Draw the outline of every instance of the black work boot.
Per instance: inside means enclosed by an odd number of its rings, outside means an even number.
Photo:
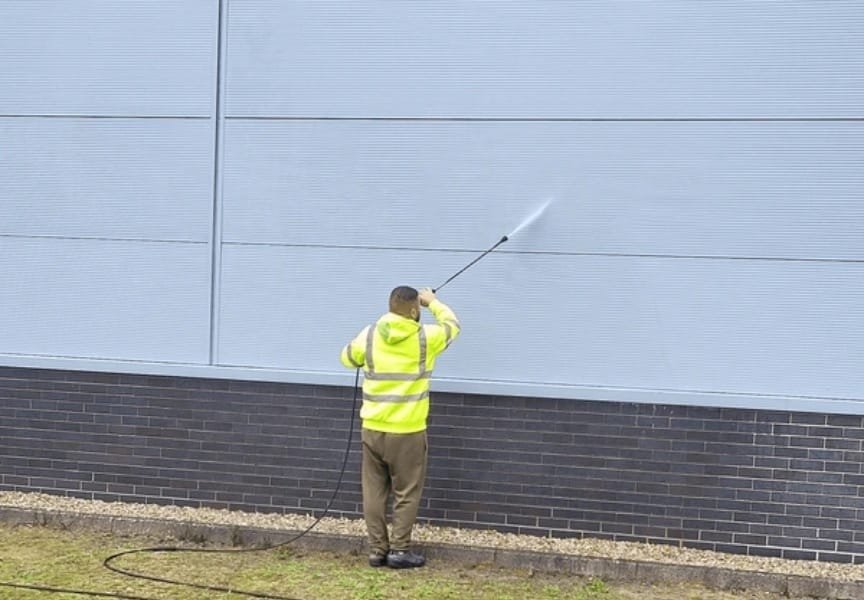
[[[387,554],[386,561],[387,566],[394,569],[414,568],[423,567],[425,564],[425,556],[408,551],[391,551]]]
[[[368,558],[368,562],[371,567],[383,567],[387,562],[387,553],[371,552]]]

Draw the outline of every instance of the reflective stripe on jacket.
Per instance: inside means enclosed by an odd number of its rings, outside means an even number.
[[[425,430],[429,407],[429,386],[436,359],[460,333],[461,329],[455,314],[447,305],[436,299],[430,303],[429,308],[438,324],[424,325],[391,312],[384,315],[375,323],[365,328],[342,349],[341,361],[346,368],[364,368],[363,403],[360,414],[364,427],[371,430],[394,433],[412,433]]]

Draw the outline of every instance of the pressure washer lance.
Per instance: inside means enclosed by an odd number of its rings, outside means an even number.
[[[436,288],[432,289],[433,293],[438,291],[470,267],[490,253],[499,246],[530,225],[540,217],[554,200],[554,198],[548,199],[532,213],[521,222],[510,234],[502,236],[500,240],[490,248],[483,253]]]
[[[509,239],[508,235],[504,235],[499,241],[456,273],[449,278],[443,283],[436,288],[433,289],[433,293],[436,293],[446,285],[469,268]]]

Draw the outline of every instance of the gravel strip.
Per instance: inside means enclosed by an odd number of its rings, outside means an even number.
[[[590,539],[557,539],[477,530],[449,528],[418,524],[414,531],[414,541],[433,544],[454,544],[465,546],[551,553],[561,555],[642,561],[679,565],[715,567],[746,571],[827,578],[843,581],[864,581],[864,565],[856,565],[735,555],[663,545]],[[35,493],[0,492],[0,505],[31,510],[58,511],[88,514],[250,527],[288,531],[303,530],[314,522],[314,518],[308,515],[255,513],[217,509],[97,501]],[[314,530],[322,533],[365,537],[365,525],[362,520],[324,518]]]

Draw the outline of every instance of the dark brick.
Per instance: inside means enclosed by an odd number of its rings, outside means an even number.
[[[817,556],[817,560],[826,562],[830,562],[851,564],[854,557],[850,554],[835,553],[825,552],[819,552]]]
[[[825,448],[825,440],[822,438],[814,438],[803,436],[794,436],[790,438],[790,446],[796,447],[819,448]]]
[[[766,536],[759,535],[743,534],[736,534],[733,538],[733,543],[752,545],[765,545],[767,541]]]
[[[854,509],[827,507],[822,507],[821,512],[821,516],[832,519],[857,519],[857,511]]]
[[[801,548],[802,539],[798,538],[794,538],[774,536],[769,536],[767,541],[768,545],[786,548]]]
[[[632,534],[634,529],[633,525],[620,524],[614,523],[601,523],[601,531],[606,533],[627,534]]]
[[[793,504],[786,506],[786,513],[791,515],[814,516],[820,516],[820,506],[797,505]]]
[[[736,497],[743,500],[748,500],[758,502],[767,502],[771,500],[771,493],[767,491],[757,490],[743,489],[736,492]],[[775,510],[774,506],[766,510]],[[753,510],[758,510],[754,505]]]
[[[774,557],[778,558],[782,556],[782,550],[778,548],[767,547],[757,546],[751,546],[748,550],[748,554],[752,556]]]
[[[843,483],[843,475],[839,473],[821,472],[810,472],[807,476],[807,482],[835,484]]]
[[[807,477],[807,473],[805,471],[785,470],[774,470],[774,478],[778,480],[793,481],[806,481]]]
[[[526,516],[511,514],[506,516],[506,523],[510,525],[515,525],[535,527],[538,525],[538,518],[533,516]],[[466,513],[462,514],[463,519],[456,516],[457,520],[473,520],[473,514]],[[451,511],[455,514],[458,514],[457,511]],[[449,510],[447,514],[451,514]]]
[[[767,523],[767,515],[750,512],[745,512],[735,513],[734,517],[736,522],[743,523]]]
[[[840,439],[826,439],[826,448],[829,449],[846,450],[859,451],[861,448],[861,439],[850,439],[845,437]]]
[[[773,472],[771,468],[743,467],[739,467],[737,474],[740,477],[751,479],[771,479],[773,476]]]
[[[711,542],[731,543],[733,539],[733,534],[731,533],[716,531],[710,531],[706,530],[700,532],[700,539]]]
[[[837,550],[837,542],[832,540],[814,539],[803,539],[801,547],[806,550],[812,550],[833,551]]]
[[[791,419],[791,413],[778,411],[757,411],[754,419],[758,422],[785,423],[789,423]]]
[[[852,539],[864,510],[860,418],[766,411],[565,400],[436,394],[430,429],[430,471],[420,517],[430,522],[560,537],[578,537],[586,533],[607,539],[649,541],[759,555],[815,558],[816,552],[857,557],[863,540]],[[274,512],[289,507],[297,512],[322,509],[330,498],[342,455],[350,413],[348,388],[267,383],[0,368],[0,437],[17,455],[4,455],[1,487],[49,491],[108,500],[132,500]],[[361,514],[357,447],[333,514],[357,517]],[[835,552],[834,541],[850,545]]]
[[[756,457],[754,461],[754,467],[786,470],[789,466],[790,459],[786,458],[768,457]]]
[[[725,553],[734,554],[746,555],[748,552],[748,548],[746,545],[730,544],[724,544],[718,543],[715,547],[716,551]],[[815,552],[814,557],[815,559]]]
[[[851,542],[854,538],[854,535],[852,531],[845,531],[830,529],[822,529],[820,532],[820,538],[831,539],[837,541]]]
[[[792,459],[790,462],[790,469],[794,470],[813,471],[825,471],[825,462],[816,460]]]
[[[772,433],[775,435],[803,436],[808,435],[808,430],[813,429],[803,425],[774,424]]]
[[[839,427],[808,427],[806,435],[812,437],[835,438],[841,438],[843,435],[843,429]]]
[[[838,525],[838,520],[832,518],[802,517],[801,523],[804,527],[826,529],[835,529]]]
[[[850,461],[846,462],[825,462],[825,470],[829,472],[851,473],[856,474],[861,473],[861,464],[857,462]]]
[[[577,520],[570,520],[570,528],[576,531],[585,532],[599,532],[601,524],[595,521]]]
[[[658,527],[642,526],[634,526],[633,531],[634,535],[646,538],[663,538],[666,534],[666,529]]]
[[[862,420],[864,417],[857,415],[828,415],[827,420],[827,426],[844,427],[863,428]]]
[[[790,416],[790,422],[797,424],[824,425],[827,421],[827,415],[810,413],[792,413]]]
[[[698,540],[700,532],[692,530],[678,529],[667,529],[667,536],[673,540]]]
[[[844,428],[843,435],[844,438],[853,439],[864,440],[864,429],[856,427],[854,428]]]

